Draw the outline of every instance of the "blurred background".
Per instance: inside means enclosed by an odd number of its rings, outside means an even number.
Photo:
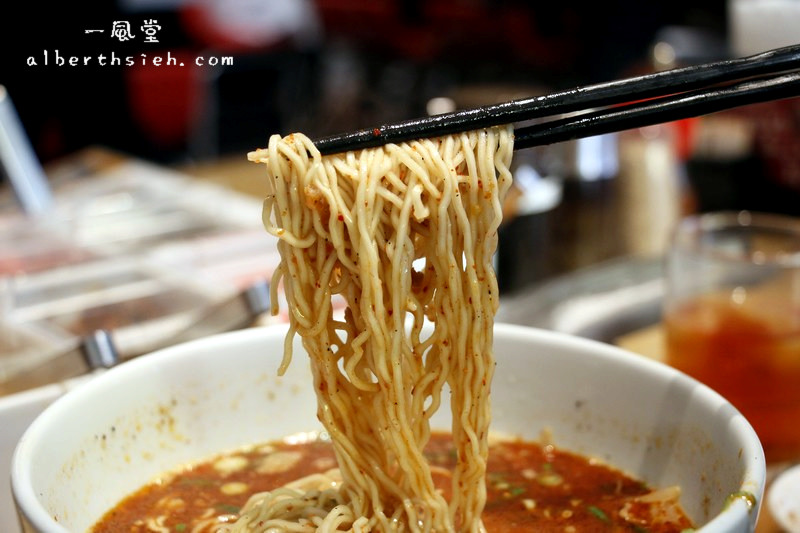
[[[605,80],[654,68],[651,50],[659,39],[674,39],[680,54],[676,61],[699,61],[724,56],[727,28],[726,2],[719,0],[701,3],[688,1],[646,3],[631,1],[573,3],[472,0],[96,0],[69,6],[31,2],[20,3],[21,14],[4,18],[5,36],[3,82],[10,92],[39,157],[45,162],[91,144],[101,144],[167,163],[209,158],[262,145],[270,133],[302,130],[314,136],[426,114],[430,99],[449,95],[460,106]],[[132,67],[91,64],[60,68],[42,65],[42,51],[78,57],[116,54],[137,60]],[[198,56],[233,57],[232,65],[173,67],[141,65],[141,55],[167,54],[192,59]],[[109,34],[114,21],[129,21],[133,38],[123,42]],[[157,20],[156,42],[148,42],[140,27],[146,20]],[[26,64],[30,56],[38,60],[38,67]]]
[[[634,1],[558,3],[474,0],[112,0],[83,2],[75,6],[20,3],[18,15],[5,17],[2,82],[7,88],[38,158],[46,163],[96,144],[167,165],[184,165],[237,156],[265,143],[270,134],[303,131],[314,137],[419,116],[438,111],[496,102],[645,72],[750,53],[795,40],[791,16],[800,11],[795,0],[728,0],[643,3]],[[723,207],[797,211],[797,197],[780,193],[796,191],[800,170],[788,159],[798,121],[795,103],[783,103],[767,122],[763,108],[724,116],[732,120],[700,129],[687,122],[671,134],[675,154],[688,172],[700,209]],[[547,152],[532,157],[538,173],[576,174],[568,155]],[[617,174],[619,161],[586,160],[596,175]],[[112,33],[113,23],[129,24],[131,37],[125,40]],[[153,65],[155,56],[185,61],[185,66]],[[58,57],[79,60],[77,65],[56,65]],[[746,27],[759,11],[766,13],[762,22]],[[134,64],[110,65],[112,55]],[[774,178],[754,184],[754,173]],[[608,143],[598,150],[619,150]],[[107,57],[105,65],[98,65],[98,56]],[[152,22],[149,36],[142,28]]]

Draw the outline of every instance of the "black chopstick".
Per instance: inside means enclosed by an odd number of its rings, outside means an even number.
[[[553,120],[515,129],[515,150],[631,129],[704,115],[740,106],[800,96],[800,73],[790,73],[751,80],[716,89],[691,91],[675,95],[597,111],[592,111],[566,118]]]
[[[385,144],[456,133],[486,127],[508,124],[583,110],[667,96],[767,74],[776,74],[800,68],[800,45],[777,49],[744,58],[734,59],[681,68],[625,79],[585,86],[540,96],[383,125],[376,127],[315,139],[314,143],[323,155],[378,146]],[[729,107],[724,99],[713,99],[720,110]],[[690,109],[698,109],[693,103]],[[621,125],[625,121],[612,123]]]

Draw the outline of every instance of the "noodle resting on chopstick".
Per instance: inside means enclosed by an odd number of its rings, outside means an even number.
[[[283,285],[290,321],[281,373],[291,362],[293,336],[299,335],[309,356],[318,404],[317,415],[332,440],[339,471],[252,496],[236,523],[224,526],[229,531],[484,531],[480,516],[486,500],[485,480],[490,416],[489,395],[494,366],[492,347],[494,317],[500,297],[492,264],[502,212],[500,203],[511,182],[510,165],[513,149],[512,127],[500,127],[340,154],[322,156],[305,135],[271,136],[268,147],[251,153],[249,159],[266,164],[270,193],[264,205],[264,227],[279,239],[280,264],[273,278],[273,291]],[[439,409],[444,385],[449,386],[453,441],[457,456],[449,502],[435,487],[423,450],[431,435],[430,418]],[[344,303],[344,313],[338,312],[336,301]]]

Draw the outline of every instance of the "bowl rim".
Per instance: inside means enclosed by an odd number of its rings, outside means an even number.
[[[232,344],[245,343],[271,335],[285,335],[288,324],[274,324],[214,335],[167,347],[104,371],[98,372],[96,376],[58,398],[38,415],[26,430],[18,442],[12,457],[10,481],[14,502],[19,518],[30,530],[51,533],[70,533],[67,529],[53,519],[39,500],[32,485],[32,451],[41,440],[51,422],[57,419],[84,396],[113,383],[154,364],[157,359],[190,357],[193,347],[202,345],[205,352],[223,347],[230,349]],[[647,373],[687,379],[712,401],[730,406],[731,417],[738,416],[742,442],[744,478],[748,485],[748,491],[756,496],[755,506],[750,505],[744,498],[736,498],[697,531],[739,532],[735,526],[747,523],[751,532],[762,506],[767,475],[765,460],[761,444],[752,427],[738,410],[714,390],[662,362],[638,355],[616,346],[590,339],[555,331],[513,324],[495,323],[494,335],[511,339],[529,339],[544,344],[554,344],[583,351],[589,350],[602,357],[632,365]]]

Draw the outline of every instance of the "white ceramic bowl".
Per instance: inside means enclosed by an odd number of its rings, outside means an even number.
[[[161,472],[217,452],[294,433],[318,429],[307,361],[299,347],[287,376],[276,377],[285,331],[281,325],[221,335],[173,347],[123,364],[60,398],[35,420],[18,444],[12,466],[12,492],[28,530],[42,532],[79,532],[85,530],[119,500]],[[551,430],[557,445],[580,453],[600,457],[656,486],[681,485],[683,506],[705,532],[752,532],[764,490],[765,466],[761,445],[749,424],[727,401],[706,387],[664,365],[598,342],[517,326],[497,325],[495,336],[497,371],[492,393],[494,430],[536,439],[545,428]],[[758,504],[750,509],[742,498],[725,505],[729,495],[741,491],[755,495]],[[435,426],[446,429],[449,419],[446,409],[437,414]]]

